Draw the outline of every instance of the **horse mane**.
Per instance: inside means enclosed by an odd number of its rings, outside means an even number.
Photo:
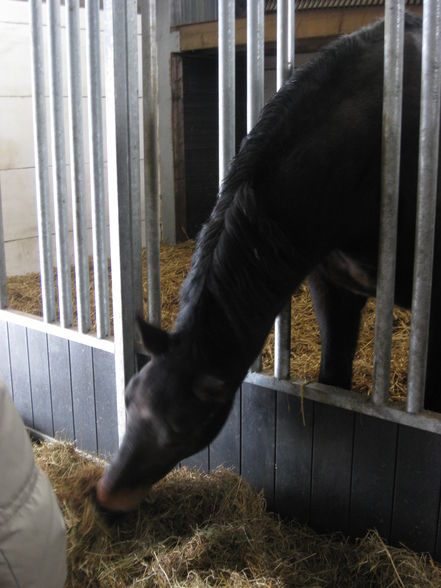
[[[239,338],[250,318],[260,312],[278,311],[276,307],[283,306],[284,301],[276,301],[277,292],[283,290],[288,298],[290,294],[289,274],[294,266],[307,272],[311,265],[304,253],[294,249],[288,235],[284,234],[279,225],[268,213],[258,188],[277,163],[285,157],[292,146],[297,127],[302,124],[303,113],[312,112],[311,97],[315,88],[329,87],[331,92],[336,79],[349,67],[355,67],[366,46],[383,41],[384,33],[383,20],[356,32],[342,37],[322,50],[318,55],[296,71],[264,108],[256,125],[242,143],[239,153],[234,157],[220,190],[219,198],[207,222],[200,231],[190,270],[181,289],[180,310],[175,325],[176,331],[197,320],[195,309],[207,292],[214,298]],[[420,18],[406,13],[406,28],[420,28]],[[255,278],[257,274],[259,278],[258,288]]]

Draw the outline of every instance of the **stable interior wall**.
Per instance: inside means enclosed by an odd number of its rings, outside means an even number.
[[[33,133],[31,74],[31,55],[29,3],[15,0],[1,0],[0,5],[0,126],[0,178],[3,212],[7,275],[15,275],[39,271],[36,206],[35,201],[35,167]],[[174,226],[174,210],[170,211],[169,202],[174,201],[173,171],[173,156],[171,142],[171,106],[169,69],[170,65],[170,51],[177,48],[177,41],[169,29],[169,3],[158,2],[158,25],[160,72],[159,100],[161,105],[160,127],[161,149],[162,195],[166,210],[163,220],[164,229],[168,241],[174,241],[174,232],[169,230],[170,223]],[[86,199],[89,254],[92,253],[91,238],[87,96],[85,8],[80,8],[81,57]],[[63,86],[65,121],[67,191],[69,208],[71,252],[72,248],[72,218],[70,202],[71,191],[68,120],[66,30],[66,7],[60,5],[61,39],[63,58]],[[143,167],[141,22],[139,17],[138,32],[139,78],[140,166],[143,244],[144,240],[144,178]],[[43,36],[45,48],[45,68],[50,189],[52,193],[52,171],[49,103],[49,70],[47,40],[47,3],[43,3]],[[101,11],[101,65],[104,145],[106,140],[105,117],[105,81],[103,26],[103,15]],[[107,156],[104,148],[105,183],[107,184]]]

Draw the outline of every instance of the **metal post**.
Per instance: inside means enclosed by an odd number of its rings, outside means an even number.
[[[259,115],[264,105],[264,9],[265,7],[264,0],[247,0],[247,132],[250,132],[256,123]]]
[[[72,302],[71,268],[69,250],[69,240],[67,210],[67,197],[65,147],[64,118],[62,78],[62,68],[60,30],[60,5],[58,0],[48,0],[48,7],[49,25],[48,30],[50,82],[50,103],[52,142],[53,188],[55,223],[55,231],[60,320],[61,326],[66,327],[71,326],[73,321]]]
[[[294,2],[289,0],[278,0],[277,7],[277,89],[279,89],[287,78],[291,75],[294,64],[294,32],[293,23],[295,7]],[[288,378],[290,373],[291,306],[290,301],[275,320],[275,351],[274,374],[276,378],[283,379]]]
[[[161,321],[160,263],[160,209],[159,205],[160,193],[159,146],[158,64],[157,45],[156,8],[156,0],[143,0],[142,5],[142,47],[143,69],[143,103],[144,137],[145,218],[146,228],[146,253],[148,300],[148,319],[152,323],[160,327]]]
[[[108,269],[106,227],[106,206],[104,186],[104,171],[102,113],[100,41],[99,0],[86,0],[87,40],[88,117],[89,121],[89,153],[90,161],[92,238],[96,324],[96,333],[98,338],[109,337],[110,331]]]
[[[372,399],[375,404],[382,404],[387,400],[389,392],[391,345],[394,299],[399,188],[401,132],[403,59],[404,49],[404,0],[386,0],[385,11],[384,74],[383,113],[382,163],[382,194],[380,218],[379,254],[377,285],[375,334],[373,377],[373,390]]]
[[[407,411],[413,413],[419,412],[423,408],[425,385],[431,301],[432,272],[433,268],[438,172],[439,136],[440,122],[441,44],[441,4],[436,0],[426,0],[423,12],[422,72],[421,93],[419,161],[414,277],[413,286],[407,398]]]
[[[42,32],[42,9],[41,0],[29,0],[31,40],[32,78],[33,126],[35,162],[36,194],[38,237],[43,316],[44,322],[54,322],[56,316],[54,287],[49,196],[48,159],[45,92],[43,39]]]
[[[128,112],[129,133],[128,137],[129,143],[130,195],[131,217],[132,226],[131,230],[132,264],[132,290],[134,312],[136,316],[141,316],[143,312],[142,260],[141,199],[140,176],[140,140],[139,135],[140,131],[139,114],[138,45],[138,0],[127,0],[127,53],[128,57],[127,70]]]
[[[290,0],[288,7],[288,76],[291,76],[293,74],[295,65],[295,0]]]
[[[67,0],[66,4],[67,20],[68,85],[71,166],[71,178],[73,225],[75,272],[77,308],[78,330],[83,333],[88,332],[91,326],[90,309],[89,272],[85,204],[85,186],[83,140],[81,72],[79,21],[79,0]]]
[[[235,154],[235,0],[219,0],[218,8],[219,60],[219,184],[221,185],[226,174],[230,163]]]
[[[0,308],[2,309],[7,308],[8,304],[7,279],[6,264],[4,242],[3,219],[2,208],[1,185],[0,188]]]
[[[138,131],[131,128],[132,117],[129,111],[133,102],[127,94],[134,89],[129,82],[128,63],[135,58],[129,51],[129,47],[133,48],[133,43],[128,42],[128,36],[137,37],[136,20],[128,17],[128,3],[124,0],[105,0],[104,7],[107,137],[110,233],[113,313],[115,349],[115,368],[119,441],[122,441],[126,424],[124,396],[125,386],[135,370],[135,316],[136,308],[134,292],[132,234],[133,229],[132,202],[133,198],[131,166],[137,163],[132,160],[130,134]]]
[[[247,132],[250,132],[256,123],[259,115],[264,105],[264,11],[265,7],[264,0],[247,0]],[[251,367],[251,371],[260,371],[262,368],[262,357],[260,353]]]
[[[277,49],[276,53],[277,67],[277,89],[279,89],[290,74],[290,67],[291,65],[288,53],[290,47],[292,47],[288,36],[289,32],[289,0],[277,0],[277,19],[276,23],[277,27]]]

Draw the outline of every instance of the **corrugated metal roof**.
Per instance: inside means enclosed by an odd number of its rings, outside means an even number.
[[[295,4],[297,10],[308,10],[334,8],[354,8],[358,7],[381,6],[385,4],[384,0],[297,0]],[[277,4],[277,0],[266,0],[265,5],[265,11],[268,13],[276,12]],[[422,0],[406,0],[406,6],[421,6],[423,2]]]
[[[173,0],[171,4],[171,22],[172,26],[178,26],[209,21],[217,20],[218,15],[217,10],[217,0]],[[384,6],[384,0],[296,0],[295,6],[297,11],[320,9],[353,8]],[[236,18],[242,18],[246,17],[246,0],[236,0]],[[266,0],[265,5],[265,9],[266,13],[275,13],[277,8],[277,0]],[[406,0],[406,6],[421,6],[424,0]]]

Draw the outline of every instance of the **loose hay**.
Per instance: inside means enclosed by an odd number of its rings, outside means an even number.
[[[294,523],[284,523],[266,511],[263,495],[254,493],[247,483],[229,471],[220,469],[209,475],[183,469],[172,473],[155,486],[148,498],[137,512],[112,521],[96,509],[92,490],[102,471],[101,465],[80,454],[69,443],[44,443],[33,446],[37,461],[50,478],[65,518],[68,535],[68,571],[67,588],[156,586],[191,587],[291,587],[295,586],[324,587],[439,587],[441,583],[441,567],[428,556],[416,554],[406,549],[387,546],[374,530],[354,543],[339,534],[319,535],[307,527]]]
[[[320,362],[320,340],[318,327],[308,290],[306,285],[302,285],[292,298],[291,361],[291,373],[294,378],[312,381],[317,379]],[[171,329],[178,309],[180,287],[189,269],[194,247],[193,240],[173,246],[162,244],[160,257],[161,267],[162,311],[163,327]],[[391,375],[391,399],[404,399],[406,394],[410,323],[410,312],[397,308],[394,312]],[[375,300],[369,300],[362,317],[359,343],[354,362],[354,373],[353,388],[365,394],[370,394],[372,373],[375,322]],[[8,279],[8,290],[10,302],[10,308],[41,316],[40,274],[29,274],[25,276],[13,276]],[[273,331],[269,336],[263,352],[263,370],[272,371],[274,363],[274,336]],[[93,280],[93,268],[90,264],[90,284],[93,330],[95,327]],[[148,300],[144,267],[144,301]],[[74,316],[77,310],[74,299]]]

